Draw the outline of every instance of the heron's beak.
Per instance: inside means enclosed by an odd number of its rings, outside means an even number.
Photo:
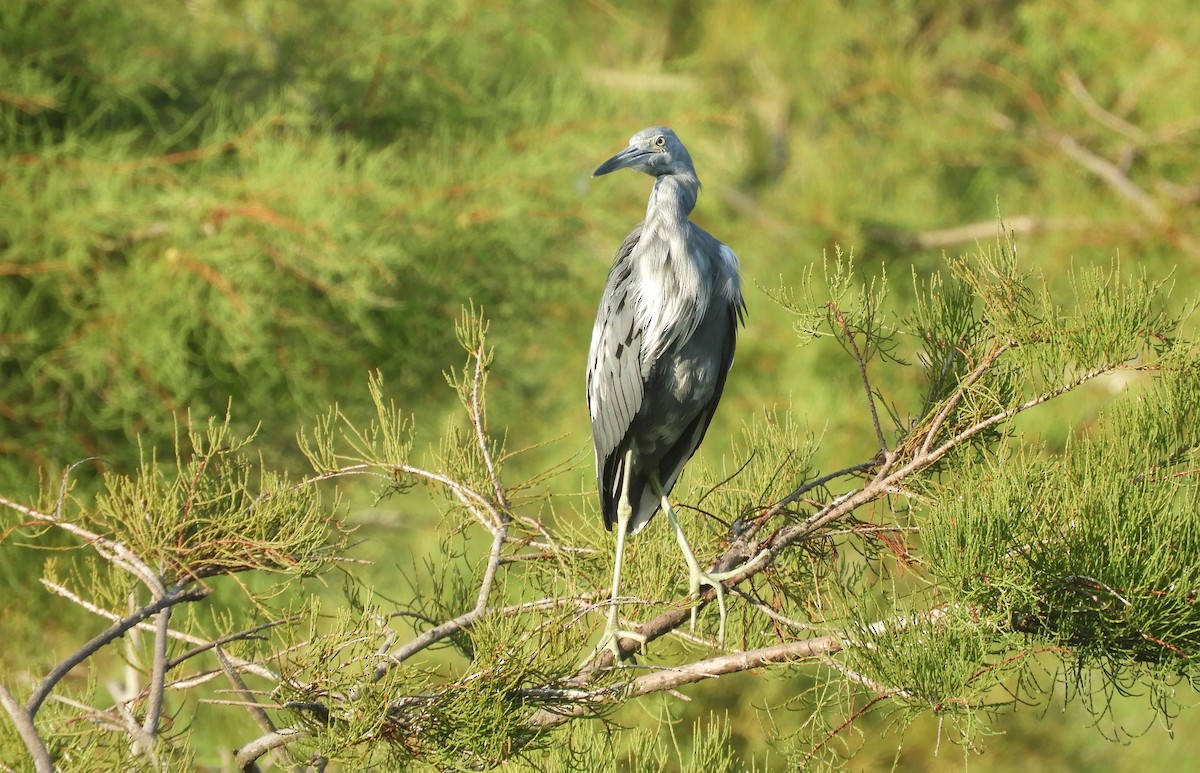
[[[601,176],[615,171],[633,166],[653,152],[636,146],[630,146],[602,164],[594,171],[593,177]]]

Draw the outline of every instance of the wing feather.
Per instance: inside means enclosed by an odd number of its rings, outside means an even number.
[[[587,369],[588,402],[595,450],[598,484],[606,525],[611,528],[614,509],[611,502],[619,492],[614,491],[621,461],[615,453],[643,402],[645,386],[640,371],[643,332],[635,316],[636,304],[631,296],[633,272],[631,257],[643,231],[640,225],[631,231],[618,250],[607,279],[593,333]]]

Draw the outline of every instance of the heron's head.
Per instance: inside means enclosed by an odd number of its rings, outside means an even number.
[[[662,126],[653,126],[638,132],[630,139],[628,147],[599,166],[593,174],[594,177],[604,175],[620,169],[629,168],[657,177],[663,175],[683,173],[695,174],[693,164],[689,153],[672,130]]]

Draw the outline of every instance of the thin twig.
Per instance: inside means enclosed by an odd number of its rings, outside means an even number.
[[[220,647],[216,647],[215,652],[223,672],[233,686],[235,691],[245,702],[244,706],[254,722],[265,734],[272,734],[277,732],[273,722],[256,699],[239,672]],[[276,755],[276,760],[281,768],[286,768],[292,760],[282,746],[273,749]]]
[[[854,334],[850,329],[849,324],[840,308],[831,303],[829,307],[833,310],[836,319],[853,351],[854,358],[858,366],[868,402],[868,406],[871,414],[873,425],[881,452],[887,454],[889,449],[879,418],[875,402],[875,396],[871,386],[868,374],[866,361],[859,348]]]
[[[804,759],[800,764],[800,769],[806,768],[807,764],[819,751],[824,746],[835,737],[843,730],[854,722],[878,703],[891,697],[885,694],[881,694],[874,697],[870,700],[833,730],[807,753]]]
[[[493,486],[495,500],[503,510],[509,510],[510,506],[491,454],[486,432],[486,415],[481,394],[481,387],[485,376],[484,353],[481,348],[470,354],[475,363],[474,376],[472,382],[471,404],[470,411],[478,445]]]
[[[824,656],[820,658],[822,663],[833,670],[837,671],[852,682],[858,684],[878,693],[889,696],[899,696],[911,700],[919,700],[911,693],[901,688],[887,687],[849,668],[832,657]]]
[[[455,494],[489,532],[494,534],[499,527],[507,518],[496,506],[491,500],[466,486],[444,475],[408,465],[400,464],[392,467],[395,471],[424,478],[440,483]],[[482,517],[471,501],[482,507],[493,519],[490,523]]]
[[[941,427],[948,417],[959,403],[969,388],[975,384],[1003,353],[1013,346],[1012,340],[996,346],[984,356],[977,367],[964,379],[957,386],[954,393],[932,423],[921,446],[920,453],[927,454]]]
[[[752,540],[766,522],[783,511],[787,506],[801,499],[810,492],[840,478],[870,470],[877,464],[877,460],[873,459],[832,472],[809,481],[798,487],[769,508],[756,518],[754,524],[743,534],[744,538]]]
[[[265,638],[257,636],[260,632],[294,620],[294,617],[284,620],[276,620],[261,624],[245,630],[232,633],[211,641],[203,641],[191,649],[167,661],[166,670],[169,671],[182,663],[203,653],[220,647],[231,642],[256,638]],[[243,665],[249,661],[233,660],[232,663],[241,670],[245,670]],[[222,651],[218,656],[226,660],[230,657]],[[171,638],[183,639],[180,635]]]
[[[1100,105],[1091,94],[1077,74],[1072,71],[1064,74],[1063,80],[1068,90],[1093,120],[1129,140],[1136,146],[1142,146],[1147,144],[1148,136],[1146,132],[1139,127],[1112,113]]]
[[[53,525],[79,538],[93,547],[99,555],[117,567],[138,578],[151,592],[156,598],[160,598],[166,593],[162,582],[155,572],[132,551],[121,543],[107,538],[77,525],[55,514],[48,514],[20,504],[0,495],[0,506],[4,506],[21,513],[36,521]]]
[[[736,595],[742,598],[772,620],[795,630],[817,630],[818,626],[798,621],[780,614],[767,604],[751,595],[739,587],[734,587],[729,590]]]
[[[436,643],[468,628],[480,619],[487,610],[480,610],[478,607],[429,630],[392,652],[385,663],[377,665],[374,674],[374,681],[378,681],[390,667],[398,665]],[[510,616],[570,604],[591,604],[594,598],[590,593],[561,599],[546,599],[509,606],[499,610],[499,615]]]

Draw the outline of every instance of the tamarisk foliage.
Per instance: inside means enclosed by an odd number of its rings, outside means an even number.
[[[632,546],[625,625],[646,638],[622,642],[634,659],[621,666],[591,645],[604,620],[611,552],[590,496],[551,494],[569,464],[517,482],[507,478],[514,453],[486,409],[491,350],[485,321],[472,308],[455,328],[467,362],[446,374],[465,415],[424,458],[413,451],[413,420],[392,403],[378,374],[368,382],[376,418],[358,426],[334,408],[299,439],[312,471],[300,478],[267,469],[254,458],[254,437],[236,439],[219,420],[186,428],[169,465],[151,454],[133,475],[106,475],[102,492],[90,500],[72,496],[72,468],[32,506],[5,495],[9,537],[36,543],[51,530],[69,534],[87,561],[48,560],[41,590],[72,600],[108,627],[43,676],[3,672],[0,699],[9,718],[0,755],[12,761],[23,751],[36,769],[171,768],[196,760],[190,713],[229,712],[251,729],[228,760],[238,770],[326,764],[483,770],[506,762],[546,770],[608,770],[622,754],[605,733],[621,708],[657,696],[686,696],[690,685],[752,671],[772,680],[801,719],[779,720],[775,752],[794,766],[833,767],[854,751],[857,726],[879,711],[903,728],[922,715],[937,716],[944,738],[975,750],[997,714],[1019,703],[1043,703],[1057,685],[1102,717],[1107,695],[1139,689],[1170,719],[1175,685],[1198,680],[1194,656],[1200,649],[1200,520],[1196,518],[1200,459],[1200,366],[1163,285],[1115,267],[1074,273],[1070,299],[1057,300],[1018,264],[1014,245],[1006,239],[913,284],[914,312],[900,318],[889,312],[890,279],[861,280],[841,254],[825,265],[824,280],[768,292],[793,319],[802,345],[825,347],[850,365],[867,434],[838,445],[871,449],[831,470],[817,468],[816,451],[833,440],[788,411],[751,416],[724,469],[691,476],[677,497],[706,528],[695,549],[726,570],[764,551],[768,557],[730,578],[730,618],[725,650],[712,639],[713,616],[701,614],[701,632],[687,633],[691,606],[712,601],[712,589],[687,599],[668,531],[651,529]],[[440,552],[423,558],[401,543],[388,547],[414,566],[408,595],[358,582],[337,493],[364,481],[389,502],[429,497],[440,508]],[[644,747],[632,757],[641,768],[741,769],[718,722],[683,754],[653,744],[646,729],[627,732]],[[1083,421],[1058,448],[1021,428],[1024,413],[1084,405]],[[345,601],[305,594],[303,580],[340,563],[349,580]],[[102,654],[118,649],[124,662],[125,691],[100,687]],[[211,598],[231,580],[253,604],[224,611]],[[220,680],[226,687],[195,704],[181,697]],[[87,665],[86,685],[64,678]]]

